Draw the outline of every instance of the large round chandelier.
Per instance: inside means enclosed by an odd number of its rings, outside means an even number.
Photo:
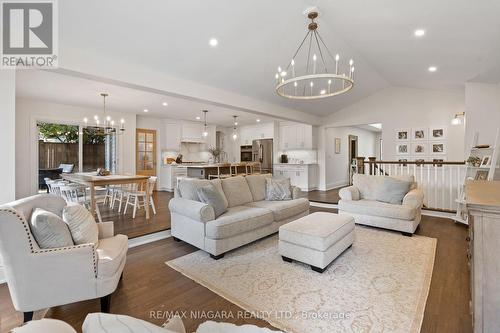
[[[318,12],[313,10],[308,12],[307,16],[311,21],[308,25],[308,30],[306,35],[302,41],[288,64],[285,68],[278,67],[278,70],[275,76],[276,81],[276,85],[275,89],[278,95],[291,99],[305,100],[325,98],[342,94],[352,89],[354,82],[354,63],[352,59],[348,61],[348,66],[342,66],[339,62],[340,58],[339,54],[333,55],[328,48],[318,31],[318,24],[314,21],[318,16]],[[299,66],[299,62],[304,65]]]

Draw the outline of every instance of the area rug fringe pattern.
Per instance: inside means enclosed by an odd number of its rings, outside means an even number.
[[[203,251],[198,251],[167,262],[167,265],[255,316],[268,322],[273,326],[288,333],[357,332],[389,332],[414,333],[420,331],[431,280],[437,240],[421,236],[405,237],[398,233],[364,227],[356,226],[356,238],[352,248],[346,251],[322,274],[312,271],[309,266],[295,262],[291,263],[283,262],[279,254],[277,236],[270,237],[228,253],[223,259],[216,261]]]

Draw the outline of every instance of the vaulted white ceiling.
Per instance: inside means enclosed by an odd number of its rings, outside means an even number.
[[[290,109],[298,110],[319,116],[326,116],[389,85],[398,85],[435,89],[461,89],[466,81],[483,75],[500,62],[500,0],[420,0],[416,1],[386,0],[369,1],[357,0],[167,0],[159,1],[113,0],[59,1],[60,21],[60,65],[64,67],[66,55],[78,53],[88,57],[88,61],[97,62],[101,56],[130,64],[130,71],[134,71],[137,63],[157,72],[207,85]],[[344,95],[319,101],[290,101],[277,96],[274,91],[274,75],[278,65],[286,65],[306,31],[307,20],[302,13],[308,6],[319,6],[319,31],[332,52],[339,53],[345,59],[353,58],[356,63],[356,85],[350,92]],[[417,39],[412,34],[418,27],[426,30],[425,37]],[[217,38],[220,44],[214,49],[207,44],[211,37]],[[429,73],[427,69],[431,64],[438,67],[437,73]]]

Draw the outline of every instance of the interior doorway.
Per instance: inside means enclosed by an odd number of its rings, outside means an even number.
[[[358,136],[349,134],[351,135],[348,135],[348,146],[349,144],[348,150],[349,154],[348,154],[349,182],[349,184],[352,184],[352,178],[354,173],[357,172],[357,162],[356,157],[358,157]]]
[[[136,129],[136,173],[139,175],[152,176],[156,176],[157,172],[156,167],[156,130],[144,129]]]

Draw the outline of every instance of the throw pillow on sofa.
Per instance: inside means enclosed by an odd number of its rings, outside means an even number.
[[[72,236],[73,240],[76,245],[92,243],[93,244],[98,244],[98,227],[94,218],[92,215],[84,206],[76,204],[71,204],[63,208],[63,219],[68,226]]]
[[[406,181],[390,177],[384,177],[383,181],[379,185],[379,186],[375,192],[375,197],[376,201],[378,201],[393,204],[402,204],[402,201],[405,195],[409,192],[412,185],[412,181]]]
[[[219,192],[213,184],[208,184],[208,185],[200,187],[197,190],[198,195],[200,201],[209,205],[213,207],[216,218],[223,214],[223,213],[227,211],[227,207],[225,204],[223,195]]]
[[[60,217],[53,213],[40,208],[36,208],[31,215],[30,226],[31,231],[36,241],[41,249],[57,248],[61,247],[72,246],[74,245],[72,237],[67,225]]]
[[[271,201],[277,201],[290,200],[292,199],[290,178],[266,178],[266,200]]]

